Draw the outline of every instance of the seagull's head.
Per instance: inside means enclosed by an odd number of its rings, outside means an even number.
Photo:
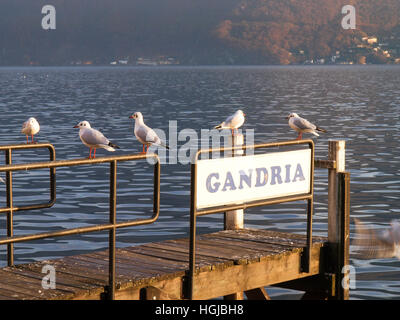
[[[130,116],[129,117],[129,118],[134,119],[143,119],[143,117],[141,113],[142,112],[136,112]]]
[[[242,115],[244,118],[245,114],[242,110],[241,110],[237,110],[236,113]]]
[[[79,129],[86,128],[91,128],[90,123],[87,121],[83,121],[79,122],[76,126],[75,124],[74,128],[81,128]]]
[[[37,124],[37,120],[33,117],[30,117],[27,121],[29,125],[33,126],[36,122]]]
[[[286,117],[286,119],[294,118],[295,117],[299,117],[297,113],[290,113],[289,116]]]

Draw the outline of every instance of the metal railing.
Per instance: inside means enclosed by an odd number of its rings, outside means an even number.
[[[9,159],[4,166],[0,166],[0,172],[6,172],[7,198],[7,207],[1,208],[1,212],[6,212],[10,218],[7,224],[7,237],[0,240],[0,245],[12,246],[13,243],[30,241],[35,240],[53,237],[57,237],[109,230],[109,281],[107,291],[108,298],[115,299],[115,271],[116,229],[153,223],[156,221],[159,215],[160,203],[160,158],[155,154],[144,154],[112,156],[89,159],[55,160],[55,156],[54,147],[49,144],[38,144],[36,145],[24,145],[2,146],[0,150],[6,150]],[[110,184],[109,209],[109,223],[77,228],[66,229],[59,231],[17,236],[13,236],[12,231],[12,218],[13,212],[20,210],[29,210],[43,208],[53,206],[55,199],[55,168],[60,167],[67,167],[100,164],[109,162],[110,166],[109,176]],[[136,219],[117,223],[116,217],[117,189],[117,162],[140,160],[149,158],[155,158],[154,170],[153,212],[150,218],[142,219]],[[46,169],[50,169],[51,175],[50,183],[51,185],[51,201],[45,205],[43,204],[20,207],[14,207],[12,199],[12,172],[18,171],[29,170]],[[51,161],[21,164],[11,164],[11,150],[18,149],[39,148],[44,147],[51,149]],[[12,255],[14,251],[11,249],[8,253],[8,262],[13,261]]]
[[[296,201],[303,200],[307,200],[307,225],[306,246],[302,262],[302,268],[303,272],[309,272],[312,242],[312,225],[313,203],[314,166],[314,142],[311,140],[292,140],[288,141],[253,145],[246,145],[235,147],[217,148],[200,150],[196,153],[195,158],[191,165],[191,189],[190,212],[190,227],[189,268],[187,278],[187,294],[189,299],[193,299],[194,291],[194,285],[196,246],[196,220],[198,216],[201,216],[235,210],[245,209],[255,207]],[[231,150],[233,155],[237,150],[243,150],[244,152],[248,149],[266,149],[291,146],[296,146],[298,145],[307,145],[311,151],[311,162],[310,166],[311,172],[310,186],[309,193],[282,197],[278,198],[254,201],[245,203],[222,206],[206,209],[198,209],[196,205],[197,179],[197,163],[200,154],[205,153],[223,152]],[[333,163],[323,163],[327,166],[333,165]]]
[[[35,204],[16,207],[13,203],[13,187],[12,172],[10,171],[6,172],[6,207],[0,208],[0,213],[6,213],[7,237],[13,237],[13,213],[18,211],[39,209],[52,207],[56,200],[56,187],[55,168],[49,168],[50,176],[50,200],[45,203]],[[26,144],[8,145],[0,146],[0,151],[5,151],[5,165],[12,165],[12,151],[15,150],[40,149],[49,149],[49,160],[54,162],[56,155],[53,145],[46,143],[41,143],[39,144]],[[7,264],[10,266],[14,264],[13,243],[7,243]]]

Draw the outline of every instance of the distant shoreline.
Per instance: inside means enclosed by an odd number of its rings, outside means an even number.
[[[112,69],[162,69],[195,68],[264,68],[288,68],[295,67],[318,68],[324,68],[339,67],[343,68],[366,67],[400,67],[400,64],[300,64],[278,65],[274,64],[264,65],[254,65],[250,64],[246,65],[228,65],[230,64],[222,65],[186,65],[183,64],[179,65],[171,65],[167,66],[163,65],[153,66],[131,65],[60,65],[16,65],[0,66],[0,69],[22,68],[29,69],[52,68],[67,68],[74,69],[72,68],[87,69],[103,68]]]

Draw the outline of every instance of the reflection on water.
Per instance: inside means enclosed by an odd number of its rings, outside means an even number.
[[[347,168],[351,173],[351,214],[374,228],[385,228],[400,212],[400,151],[398,144],[400,133],[400,91],[398,87],[400,68],[391,66],[333,67],[189,67],[144,68],[0,68],[0,108],[2,115],[0,130],[1,144],[23,143],[26,139],[20,132],[22,124],[29,116],[35,116],[41,124],[41,132],[36,136],[40,142],[51,142],[56,147],[57,159],[88,157],[88,149],[79,141],[78,130],[71,128],[81,120],[87,120],[122,148],[114,154],[135,153],[141,151],[141,146],[133,136],[133,122],[127,117],[136,111],[141,111],[148,126],[169,132],[168,120],[177,120],[177,132],[190,127],[200,134],[200,129],[211,129],[239,108],[247,114],[244,129],[255,129],[255,143],[293,139],[298,135],[288,127],[285,117],[293,111],[327,129],[328,133],[316,138],[316,158],[325,158],[329,139],[346,139]],[[15,235],[50,231],[108,222],[108,165],[89,166],[57,169],[57,202],[52,209],[15,213],[14,218]],[[162,167],[161,184],[161,213],[158,223],[117,231],[118,246],[125,246],[152,241],[187,236],[189,223],[190,165],[167,164]],[[151,215],[152,206],[152,169],[145,161],[121,163],[118,167],[118,221]],[[380,259],[363,261],[352,258],[351,262],[356,268],[356,289],[351,291],[351,297],[358,299],[400,298],[400,262],[395,259]],[[58,257],[108,247],[107,232],[15,244],[15,261],[19,263]],[[305,206],[301,202],[246,211],[246,226],[296,232],[305,231]],[[14,173],[15,204],[48,200],[48,170]],[[319,169],[315,178],[315,210],[313,227],[315,235],[327,235],[327,172]],[[199,233],[217,231],[223,227],[222,215],[199,218]],[[48,160],[46,151],[17,151],[13,156],[13,162]],[[269,293],[273,297],[284,297],[289,293],[274,289]],[[0,183],[1,206],[5,205],[5,185]],[[0,216],[0,235],[5,236],[5,218]],[[5,265],[5,251],[3,246],[0,250],[0,265]],[[97,156],[109,154],[104,150],[98,150]]]

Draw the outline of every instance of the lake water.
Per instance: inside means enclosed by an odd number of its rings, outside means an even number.
[[[136,111],[141,111],[148,126],[169,132],[169,120],[176,120],[177,133],[189,127],[199,133],[201,129],[210,129],[239,108],[247,114],[244,129],[254,129],[256,143],[294,139],[297,135],[288,126],[285,117],[291,112],[296,112],[329,131],[314,140],[316,144],[316,158],[327,158],[328,140],[333,139],[346,139],[346,169],[351,172],[351,217],[357,217],[371,227],[382,229],[388,227],[391,219],[400,219],[400,150],[398,142],[400,137],[400,66],[339,66],[305,67],[210,67],[120,68],[104,67],[74,68],[0,68],[1,144],[25,143],[25,137],[20,132],[22,123],[30,116],[36,117],[42,126],[37,138],[41,142],[50,142],[55,146],[57,159],[88,157],[88,149],[80,141],[77,129],[72,129],[79,121],[87,120],[122,148],[113,154],[129,154],[141,151],[141,146],[133,134],[133,121],[127,117]],[[53,208],[35,211],[16,212],[14,216],[14,233],[17,235],[57,230],[108,222],[108,165],[99,165],[57,169],[57,201]],[[155,224],[119,230],[117,234],[118,246],[126,246],[148,242],[187,236],[189,227],[190,165],[170,164],[162,165],[161,188],[161,210],[159,219]],[[146,162],[129,162],[118,165],[118,221],[148,216],[152,208],[152,169]],[[356,269],[356,288],[350,291],[351,299],[400,299],[400,260],[393,259],[358,260],[351,256],[351,263]],[[108,232],[81,235],[15,244],[15,263],[23,263],[102,249],[108,247]],[[296,203],[246,210],[245,227],[304,233],[306,226],[305,205]],[[48,200],[48,170],[14,173],[14,201],[15,205]],[[313,229],[315,235],[327,235],[327,170],[317,169],[315,180],[315,205]],[[223,228],[222,214],[198,218],[198,233],[213,232]],[[48,160],[46,151],[24,151],[13,154],[13,162]],[[297,298],[299,292],[275,289],[267,290],[273,298]],[[5,207],[5,184],[0,184],[0,204]],[[3,245],[0,249],[0,266],[6,265],[6,253]],[[0,217],[0,236],[5,237],[5,215]],[[97,156],[110,155],[107,151],[98,149]],[[351,219],[351,232],[355,227]],[[178,147],[186,141],[178,141]]]

